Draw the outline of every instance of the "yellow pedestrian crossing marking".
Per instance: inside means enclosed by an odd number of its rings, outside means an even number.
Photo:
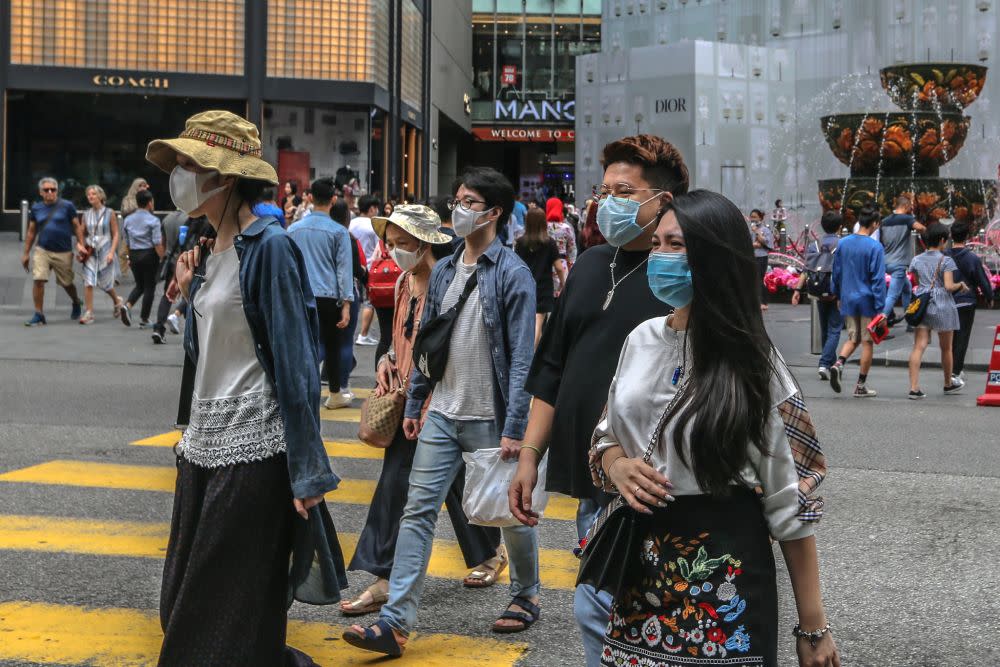
[[[169,532],[169,523],[156,523],[95,520],[45,516],[0,515],[0,549],[39,552],[66,552],[91,555],[154,558],[164,558]],[[539,556],[541,584],[545,588],[572,590],[575,586],[579,562],[568,549],[540,549]],[[456,542],[435,539],[428,569],[428,576],[459,580],[469,572]],[[347,561],[352,557],[358,538],[357,534],[337,532]],[[510,581],[506,570],[498,580],[502,582]]]
[[[358,400],[363,400],[369,397],[373,393],[373,389],[367,388],[358,389],[356,388],[350,390]],[[324,399],[329,396],[329,390],[325,387],[321,389],[321,398]]]
[[[332,409],[320,408],[320,416],[321,420],[345,423],[360,423],[361,408],[344,408]]]
[[[379,460],[383,458],[384,450],[372,447],[356,441],[345,441],[323,440],[328,456],[335,458],[366,459]],[[180,441],[181,431],[172,431],[166,433],[135,441],[129,444],[136,446],[172,447]]]
[[[73,606],[16,601],[0,603],[0,661],[25,661],[43,664],[85,664],[97,667],[151,667],[156,664],[162,636],[157,613],[119,608],[86,608]],[[467,667],[512,666],[527,650],[526,644],[504,642],[489,638],[430,633],[419,634],[418,640],[409,644],[403,658],[393,661],[393,665],[421,665],[425,667],[449,667],[460,664]],[[372,664],[373,655],[354,648],[339,639],[345,628],[321,623],[290,620],[288,626],[288,644],[310,655],[318,664],[343,666]]]
[[[9,482],[60,485],[79,487],[106,488],[145,491],[171,492],[175,489],[176,467],[115,464],[80,461],[55,460],[44,463],[0,474],[0,482]],[[327,494],[326,498],[330,503],[360,505],[369,505],[375,492],[376,480],[342,479],[338,489]],[[564,496],[552,495],[544,514],[545,518],[560,520],[575,520],[577,504],[575,500]]]

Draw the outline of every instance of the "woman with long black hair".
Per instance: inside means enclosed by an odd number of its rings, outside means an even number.
[[[190,421],[177,447],[177,481],[161,591],[160,612],[163,635],[159,667],[201,665],[236,666],[315,665],[308,657],[285,646],[288,606],[293,598],[314,604],[334,604],[347,584],[342,555],[322,496],[339,485],[322,443],[319,424],[318,317],[302,254],[274,217],[258,218],[252,211],[266,185],[278,183],[274,168],[263,160],[257,127],[227,111],[206,111],[190,118],[179,138],[151,142],[146,159],[170,174],[170,194],[177,208],[191,217],[205,215],[217,233],[213,247],[198,247],[179,255],[174,277],[191,306],[185,333],[185,376],[194,384],[181,392],[190,397]]]
[[[619,494],[640,517],[635,561],[626,563],[627,582],[616,592],[601,664],[660,664],[711,665],[728,664],[777,666],[777,604],[775,566],[769,536],[780,542],[791,579],[800,619],[793,631],[800,665],[811,667],[839,666],[839,657],[823,610],[813,529],[822,512],[822,500],[813,494],[826,472],[825,461],[799,390],[764,329],[751,244],[741,212],[723,196],[702,190],[676,196],[662,209],[646,271],[653,294],[676,309],[672,315],[644,322],[627,337],[609,393],[607,412],[595,432],[591,463],[596,484]]]

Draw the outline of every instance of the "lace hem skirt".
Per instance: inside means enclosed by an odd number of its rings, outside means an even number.
[[[286,451],[284,427],[277,401],[269,392],[254,392],[239,396],[209,399],[193,396],[190,422],[177,448],[178,454],[189,462],[202,467],[211,468],[264,460]]]

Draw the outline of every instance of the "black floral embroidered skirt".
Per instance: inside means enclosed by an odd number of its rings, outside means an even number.
[[[635,563],[632,581],[615,600],[605,638],[601,665],[616,667],[685,667],[689,666],[776,667],[777,607],[774,558],[760,502],[750,489],[734,488],[732,495],[722,498],[704,495],[680,496],[666,509],[656,511],[643,531],[640,562]]]

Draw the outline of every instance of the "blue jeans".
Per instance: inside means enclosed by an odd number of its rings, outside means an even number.
[[[598,592],[590,585],[583,584],[576,587],[574,599],[574,614],[580,629],[583,642],[586,662],[586,667],[600,667],[603,644],[607,626],[610,618],[613,599],[612,595],[606,591]]]
[[[896,301],[902,297],[902,306],[904,310],[908,307],[912,297],[912,289],[911,284],[906,274],[908,266],[899,264],[888,264],[885,271],[890,275],[891,279],[888,288],[883,313],[887,318],[892,314]]]
[[[346,391],[349,386],[349,378],[356,365],[356,361],[354,355],[354,335],[357,325],[360,306],[360,293],[355,289],[354,299],[350,308],[350,318],[348,326],[343,330],[341,340],[340,377],[340,386],[342,391]]]
[[[595,521],[602,508],[600,504],[595,500],[590,498],[580,498],[576,515],[576,524],[578,540],[582,540],[586,535],[588,531]]]
[[[817,304],[819,323],[821,331],[822,351],[819,362],[819,366],[829,368],[836,362],[841,332],[844,325],[836,300],[826,301],[819,300]]]
[[[388,601],[379,616],[400,632],[408,634],[415,624],[418,606],[430,558],[435,528],[441,506],[462,462],[461,453],[500,446],[495,421],[462,421],[452,420],[436,412],[429,412],[417,442],[409,482],[407,502],[401,521],[389,587]],[[537,533],[535,528],[520,525],[502,529],[503,539],[507,546],[511,580],[510,595],[530,598],[538,595],[540,590]]]

